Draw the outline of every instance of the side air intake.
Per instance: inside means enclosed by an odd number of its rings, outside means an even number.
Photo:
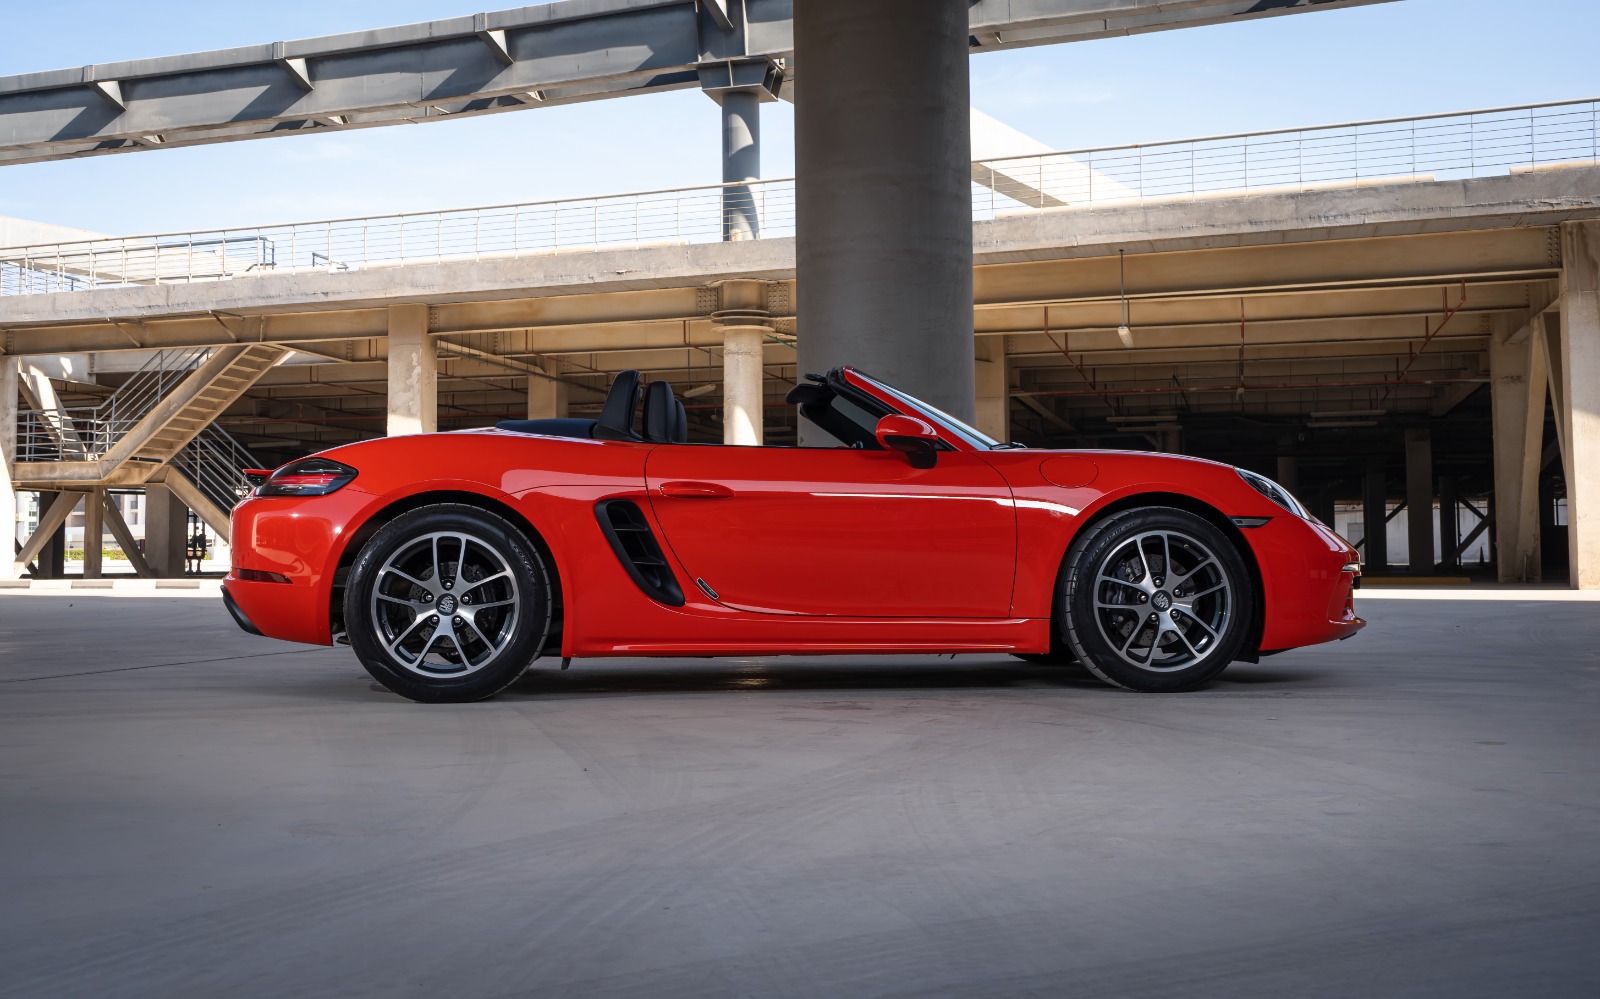
[[[683,606],[685,598],[646,519],[637,505],[629,500],[607,500],[596,505],[597,519],[613,550],[632,579],[652,599],[671,606]]]

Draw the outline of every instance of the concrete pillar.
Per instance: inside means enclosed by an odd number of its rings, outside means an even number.
[[[1563,458],[1567,489],[1570,580],[1576,589],[1600,590],[1600,224],[1590,221],[1562,224],[1563,266],[1561,283],[1560,346],[1561,411],[1557,421],[1564,428]]]
[[[530,419],[566,418],[569,414],[569,401],[568,386],[564,381],[530,374],[528,384],[527,412]]]
[[[43,579],[62,579],[65,574],[66,532],[64,522],[54,530],[40,549],[34,560],[37,568],[34,578]],[[59,494],[52,492],[41,492],[38,496],[39,509],[41,521],[45,516],[47,511]]]
[[[1380,459],[1369,466],[1364,481],[1364,527],[1363,560],[1369,573],[1379,575],[1387,573],[1387,486],[1383,464]]]
[[[434,432],[437,428],[437,351],[428,333],[428,310],[426,305],[405,305],[388,307],[388,411],[387,432],[389,436]]]
[[[1412,575],[1432,575],[1435,570],[1434,543],[1434,496],[1433,465],[1430,430],[1424,428],[1412,428],[1405,431],[1407,516],[1408,530],[1408,572]]]
[[[94,490],[84,494],[83,579],[99,579],[103,573],[104,513],[105,493],[101,490]]]
[[[1530,323],[1514,328],[1508,320],[1498,319],[1492,331],[1489,354],[1490,359],[1495,495],[1495,540],[1498,577],[1501,582],[1537,583],[1542,577],[1538,480],[1543,444],[1546,390],[1545,358],[1540,320],[1536,315]]]
[[[15,579],[19,577],[19,568],[15,559],[19,510],[12,472],[12,465],[16,458],[17,430],[20,371],[19,358],[0,355],[0,532],[8,535],[10,539],[3,542],[5,549],[0,559],[0,579]]]
[[[975,352],[976,428],[1001,443],[1011,440],[1009,385],[1009,368],[1005,351],[1005,338],[999,336],[977,337]]]
[[[1292,494],[1299,496],[1300,490],[1298,458],[1292,453],[1298,445],[1295,434],[1281,434],[1277,441],[1279,452],[1276,459],[1276,481]]]
[[[188,538],[188,509],[165,484],[147,484],[145,491],[145,537],[144,552],[146,560],[158,578],[179,578],[185,575],[185,557]]]
[[[803,323],[798,340],[798,371],[819,372],[851,363],[968,421],[974,420],[974,381],[968,3],[962,0],[801,0],[794,8],[795,49],[804,53],[804,80],[796,105],[797,219],[797,307]]]
[[[722,145],[723,166],[722,179],[726,186],[723,190],[723,239],[728,240],[742,240],[759,238],[759,217],[750,183],[760,179],[760,96],[757,90],[728,91],[721,95]]]
[[[1459,494],[1459,480],[1454,477],[1439,476],[1438,483],[1439,511],[1438,515],[1439,531],[1439,547],[1437,559],[1442,571],[1447,574],[1453,573],[1461,567],[1456,550],[1461,541]]]
[[[724,406],[724,444],[761,446],[764,442],[764,407],[763,364],[765,336],[769,331],[766,327],[732,326],[723,328]]]

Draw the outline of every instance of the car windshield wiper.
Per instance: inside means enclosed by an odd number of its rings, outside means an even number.
[[[1027,445],[1014,441],[1003,443],[998,443],[992,446],[991,450],[1000,450],[1027,449]]]

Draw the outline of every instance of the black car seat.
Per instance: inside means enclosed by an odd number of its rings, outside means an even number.
[[[655,380],[648,385],[645,393],[643,435],[645,440],[660,443],[687,443],[687,422],[682,403],[675,398],[669,383]]]
[[[642,393],[641,388],[642,372],[630,369],[620,372],[615,376],[593,434],[596,439],[627,440],[639,440],[641,436],[634,430],[635,418],[638,412]]]
[[[639,440],[639,435],[632,430],[640,402],[642,373],[636,370],[626,370],[619,373],[613,380],[599,419],[561,418],[498,421],[497,429],[548,436],[621,440]]]

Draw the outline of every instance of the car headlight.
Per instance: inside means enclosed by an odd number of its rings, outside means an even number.
[[[1241,468],[1235,468],[1238,475],[1250,486],[1277,505],[1303,519],[1312,519],[1308,510],[1287,490],[1275,482],[1265,477]]]
[[[326,458],[312,457],[291,462],[279,468],[255,490],[257,496],[320,496],[334,492],[353,480],[359,474],[354,468]]]

